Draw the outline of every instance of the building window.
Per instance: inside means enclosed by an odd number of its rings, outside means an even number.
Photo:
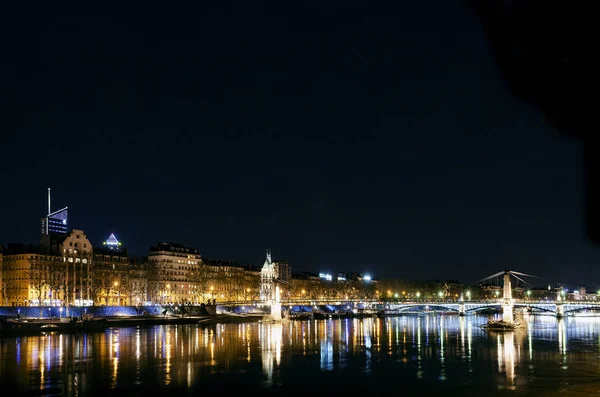
[[[79,239],[80,237],[80,235],[76,235],[76,238]]]
[[[72,246],[73,246],[73,242],[70,242],[69,245]]]

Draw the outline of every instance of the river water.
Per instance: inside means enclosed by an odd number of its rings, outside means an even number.
[[[462,317],[430,314],[387,318],[295,321],[284,324],[247,323],[243,324],[191,325],[114,328],[102,332],[78,335],[57,334],[0,338],[0,388],[3,396],[11,392],[23,395],[147,395],[225,393],[235,392],[253,395],[257,392],[302,394],[357,393],[431,394],[462,395],[584,395],[600,393],[600,317],[569,317],[559,320],[550,316],[526,316],[527,328],[516,332],[506,333],[485,332],[479,327],[489,319],[483,316]]]

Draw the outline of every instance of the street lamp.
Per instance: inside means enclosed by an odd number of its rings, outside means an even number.
[[[439,298],[442,298],[443,297],[443,293],[444,292],[440,291],[438,293]]]
[[[528,290],[527,293],[527,298],[530,299],[531,294],[531,290]]]
[[[419,298],[420,298],[420,293],[418,290],[416,293],[416,297]]]
[[[470,300],[471,294],[471,292],[469,291],[466,292],[467,298],[467,300]]]

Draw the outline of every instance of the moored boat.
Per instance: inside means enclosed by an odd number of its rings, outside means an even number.
[[[54,320],[50,319],[46,320],[30,319],[8,319],[0,321],[0,333],[30,333],[58,331],[67,332],[76,330],[77,325],[76,321],[72,321],[69,319],[64,319]]]
[[[59,319],[6,319],[0,320],[0,333],[8,333],[12,334],[25,333],[58,332],[70,332],[87,331],[100,330],[105,328],[109,325],[106,319],[89,319],[61,318]]]

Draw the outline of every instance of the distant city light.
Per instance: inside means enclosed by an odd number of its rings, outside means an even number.
[[[328,281],[331,281],[332,279],[332,278],[331,274],[321,273],[319,273],[319,278],[322,278]]]
[[[363,277],[364,281],[371,281],[371,277],[370,275],[366,275]]]

